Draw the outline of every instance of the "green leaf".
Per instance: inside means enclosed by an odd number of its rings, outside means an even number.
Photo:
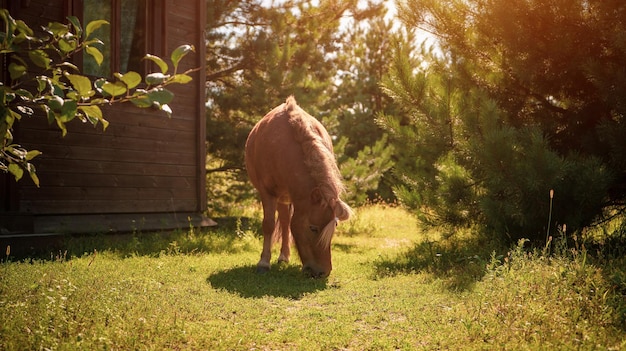
[[[11,80],[16,80],[26,74],[27,68],[28,67],[11,62],[8,67]]]
[[[0,11],[0,19],[2,19],[4,23],[9,23],[13,22],[13,26],[15,21],[13,19],[10,15],[8,9],[1,8]]]
[[[50,109],[55,110],[60,110],[64,104],[66,102],[59,96],[55,95],[51,95],[48,99],[47,105]]]
[[[32,100],[34,98],[31,92],[25,89],[17,89],[19,90],[15,90],[15,94],[16,94],[24,99],[28,100]]]
[[[113,83],[109,82],[105,82],[102,86],[102,90],[108,94],[112,96],[117,96],[125,94],[127,91],[126,85],[122,82],[117,82]]]
[[[147,108],[152,106],[152,101],[149,97],[147,91],[146,91],[142,89],[139,89],[134,92],[133,97],[131,101],[134,105],[140,108]]]
[[[141,83],[142,79],[141,75],[136,72],[132,71],[130,71],[118,77],[121,81],[125,83],[128,89],[132,89],[136,87],[139,83]]]
[[[147,108],[152,106],[152,101],[145,95],[140,97],[132,99],[131,102],[136,106],[140,108]]]
[[[186,84],[190,82],[193,78],[190,76],[186,74],[177,74],[173,76],[169,82],[172,83]]]
[[[34,166],[32,166],[31,168],[30,166],[29,173],[30,177],[34,184],[38,187],[40,186],[40,184],[38,176],[36,174]],[[31,165],[30,163],[29,165]]]
[[[11,16],[8,10],[4,8],[0,8],[0,18],[3,24],[6,24],[6,27],[2,28],[3,30],[3,35],[2,40],[5,42],[2,44],[8,44],[7,47],[10,46],[10,42],[12,41],[12,35],[14,31],[16,26],[16,22]],[[6,52],[1,52],[4,53]]]
[[[11,58],[12,62],[14,62],[17,64],[22,65],[28,67],[28,64],[25,59],[24,59],[19,55],[12,55]],[[11,52],[13,52],[12,50]]]
[[[43,110],[47,117],[48,124],[50,125],[54,122],[55,116],[53,111],[47,105],[43,104],[38,106]]]
[[[181,45],[174,50],[171,55],[171,59],[174,66],[175,71],[176,70],[178,66],[180,60],[190,52],[195,52],[195,47],[192,45]]]
[[[108,99],[100,98],[94,98],[96,99],[91,99],[90,102],[91,105],[101,105],[109,103],[109,101]]]
[[[58,67],[64,67],[71,68],[73,70],[78,72],[79,70],[77,66],[70,62],[62,62],[55,65]]]
[[[149,97],[151,101],[156,102],[162,105],[166,104],[172,101],[174,97],[174,94],[168,90],[163,88],[156,88],[149,91],[148,92],[148,97]]]
[[[58,46],[59,44],[59,49],[65,54],[73,52],[77,47],[77,41],[73,39],[71,39],[61,38],[59,41]]]
[[[160,67],[161,73],[165,74],[168,70],[168,66],[166,62],[164,60],[157,56],[149,54],[148,54],[143,58],[149,60],[150,60],[154,62]]]
[[[39,67],[46,69],[48,69],[50,65],[51,61],[47,53],[42,50],[31,50],[27,52],[30,59],[33,63]]]
[[[68,16],[67,18],[74,28],[74,30],[77,36],[82,36],[82,34],[83,30],[79,19],[75,16]]]
[[[9,103],[16,99],[16,94],[11,90],[10,90],[7,92],[6,93],[3,89],[2,93],[4,93],[3,100],[4,100],[3,102]]]
[[[30,37],[31,36],[35,35],[34,34],[33,30],[23,21],[21,20],[16,20],[15,23],[16,24],[16,28],[19,32],[24,34]]]
[[[51,83],[52,85],[52,89],[51,94],[54,95],[64,98],[65,96],[65,90],[68,88],[66,84],[58,81],[58,77],[55,78],[56,81],[52,81]]]
[[[20,33],[14,37],[13,40],[13,44],[20,44],[24,42],[26,40],[31,40],[35,39],[33,37],[29,37],[25,34],[24,33]]]
[[[42,93],[44,89],[48,86],[49,81],[48,77],[44,76],[39,76],[36,78],[38,86],[37,87],[37,91],[40,93]]]
[[[31,150],[27,152],[25,158],[28,162],[29,161],[38,156],[42,154],[43,153],[37,150]]]
[[[20,43],[25,40],[34,41],[39,41],[39,40],[33,37],[34,33],[32,29],[23,21],[22,20],[19,20],[15,21],[15,23],[16,30],[20,33],[15,37],[15,43]]]
[[[104,46],[104,42],[97,38],[96,38],[88,40],[82,42],[85,47],[95,45],[93,44],[97,44],[103,46]]]
[[[45,30],[49,32],[51,34],[56,38],[61,37],[68,33],[71,29],[69,27],[61,23],[57,22],[50,22],[46,28],[45,26]]]
[[[94,87],[100,91],[101,90],[103,85],[108,82],[105,78],[99,78],[94,81]]]
[[[13,144],[5,147],[5,151],[17,158],[21,161],[23,161],[26,155],[27,151],[22,148],[19,145]]]
[[[77,113],[77,102],[74,100],[65,100],[65,101],[61,109],[61,114],[60,118],[64,121],[62,122],[68,122],[75,118]]]
[[[104,25],[108,25],[109,23],[108,21],[104,20],[95,20],[88,23],[85,30],[85,38],[89,38],[93,32],[97,30],[99,28]]]
[[[171,77],[171,76],[160,73],[152,73],[145,76],[145,82],[149,85],[157,85],[161,84]]]
[[[12,135],[10,131],[9,126],[5,123],[0,122],[0,143],[4,144],[12,141]],[[0,169],[6,171],[6,168],[1,168]],[[0,167],[2,167],[2,165],[0,165]]]
[[[95,92],[90,88],[92,87],[91,82],[87,77],[80,75],[70,74],[66,74],[67,77],[71,84],[81,97],[88,97],[93,96]]]
[[[103,127],[103,131],[104,131],[108,128],[109,124],[109,122],[105,119],[104,118],[99,121],[102,123]]]
[[[9,113],[7,117],[6,115],[7,121],[10,127],[12,125],[14,120],[20,120],[22,116],[18,113],[10,109],[9,108]]]
[[[62,121],[59,115],[54,114],[54,119],[61,130],[62,131],[62,135],[64,138],[67,134],[67,129],[65,125],[65,122]]]
[[[92,46],[88,46],[85,48],[85,52],[92,56],[95,60],[98,65],[101,65],[104,59],[104,57],[100,50],[97,48]]]
[[[103,125],[103,128],[105,131],[109,124],[109,122],[104,119],[103,116],[101,109],[97,106],[96,106],[90,105],[92,106],[79,106],[78,109],[84,113],[90,120],[101,121]]]
[[[12,174],[13,174],[16,180],[17,181],[18,181],[22,178],[24,171],[18,164],[12,163],[8,165],[8,171]]]

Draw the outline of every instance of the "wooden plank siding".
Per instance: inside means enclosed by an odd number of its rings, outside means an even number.
[[[189,84],[168,87],[176,96],[170,105],[173,111],[171,118],[157,109],[140,109],[130,104],[115,104],[103,108],[103,115],[111,123],[105,132],[100,125],[94,127],[77,119],[68,124],[68,134],[63,138],[57,125],[49,125],[43,116],[22,119],[15,131],[15,140],[28,149],[38,149],[44,153],[34,160],[41,183],[38,189],[28,178],[10,186],[14,189],[5,193],[12,197],[13,208],[3,210],[46,219],[46,230],[51,230],[50,218],[55,215],[67,222],[68,215],[90,215],[115,221],[109,214],[129,215],[201,213],[206,210],[205,165],[206,150],[205,141],[204,28],[204,1],[164,0],[164,32],[155,34],[163,37],[154,39],[165,44],[161,56],[168,57],[170,52],[181,44],[192,44],[197,48],[180,62],[179,71],[198,68]],[[24,20],[33,27],[53,21],[64,21],[73,0],[31,0],[27,6],[22,6],[14,17]]]

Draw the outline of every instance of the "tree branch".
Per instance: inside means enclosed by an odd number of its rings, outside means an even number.
[[[243,69],[243,64],[240,60],[240,62],[230,67],[214,72],[208,73],[207,71],[206,77],[206,81],[215,81],[236,71]]]
[[[227,165],[219,167],[210,169],[206,169],[206,173],[208,174],[212,173],[223,172],[244,171],[246,169],[245,168],[240,166],[230,165]]]
[[[231,25],[244,26],[252,27],[261,26],[269,26],[270,24],[271,23],[259,22],[259,23],[243,21],[234,20],[232,21],[227,21],[219,23],[216,23],[214,27],[212,28],[219,28],[223,26]]]

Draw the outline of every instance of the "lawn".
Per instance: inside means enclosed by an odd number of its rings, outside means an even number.
[[[168,233],[133,233],[123,237],[93,236],[67,239],[63,249],[44,259],[19,259],[5,256],[0,264],[0,350],[162,350],[326,350],[541,349],[626,350],[626,262],[593,257],[577,246],[559,256],[527,252],[520,246],[505,251],[486,241],[465,240],[461,234],[445,241],[436,231],[421,231],[413,218],[400,208],[376,204],[358,210],[356,219],[341,224],[333,245],[333,271],[328,279],[316,280],[303,276],[296,256],[290,264],[274,265],[269,273],[261,275],[254,272],[262,245],[258,234],[260,218],[223,219],[219,228],[200,231],[191,229]]]

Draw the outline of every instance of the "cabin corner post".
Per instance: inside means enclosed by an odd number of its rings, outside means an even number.
[[[197,45],[196,66],[198,67],[197,76],[197,117],[196,121],[197,125],[197,170],[198,208],[200,212],[205,212],[208,207],[208,203],[206,185],[206,154],[207,150],[206,145],[206,118],[205,103],[206,99],[205,78],[206,55],[205,34],[204,36],[206,21],[206,7],[204,2],[198,0],[197,5],[197,14],[196,41]]]

